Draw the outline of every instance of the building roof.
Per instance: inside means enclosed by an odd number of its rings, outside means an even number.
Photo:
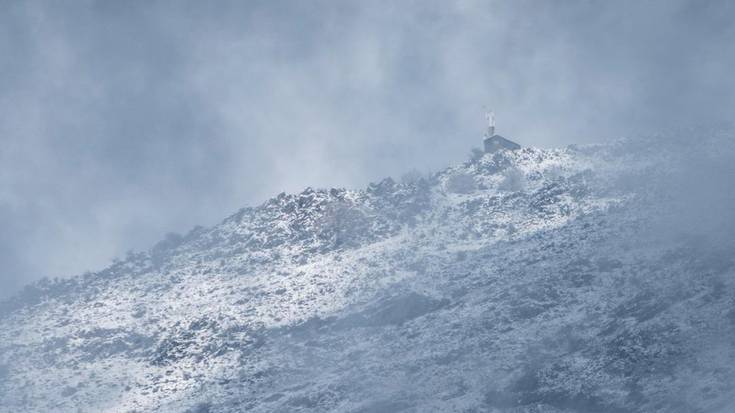
[[[492,135],[494,136],[484,138],[485,150],[487,152],[493,152],[502,149],[516,150],[521,148],[521,146],[514,142],[499,135]]]

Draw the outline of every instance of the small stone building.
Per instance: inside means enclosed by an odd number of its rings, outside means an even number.
[[[488,121],[488,128],[485,135],[485,139],[483,140],[485,153],[493,153],[502,150],[517,150],[521,148],[520,145],[499,135],[495,134],[495,116],[494,112],[489,112],[485,115]]]
[[[491,153],[496,152],[503,149],[510,150],[517,150],[521,148],[520,145],[503,137],[499,135],[492,135],[494,136],[487,137],[483,140],[485,153]]]

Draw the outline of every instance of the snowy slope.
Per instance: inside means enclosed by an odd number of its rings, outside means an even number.
[[[727,412],[735,405],[735,268],[731,234],[725,230],[716,243],[670,229],[683,218],[670,182],[690,159],[730,159],[732,137],[716,133],[701,137],[696,149],[680,145],[688,139],[679,135],[552,150],[529,148],[482,157],[414,182],[400,184],[388,179],[362,190],[307,190],[295,195],[281,194],[257,207],[243,209],[212,228],[197,228],[183,237],[171,236],[147,252],[134,254],[97,273],[36,284],[3,305],[0,321],[0,411],[124,412],[128,411],[381,412]]]

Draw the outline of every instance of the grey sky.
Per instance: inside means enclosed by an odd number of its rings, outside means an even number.
[[[561,146],[684,125],[730,121],[735,107],[735,3],[728,1],[392,1],[268,1],[170,2],[2,2],[0,12],[0,298],[43,276],[65,276],[100,267],[129,249],[146,249],[168,231],[185,232],[196,224],[211,225],[242,206],[255,204],[280,191],[297,191],[306,186],[364,186],[367,182],[415,168],[426,171],[463,159],[471,146],[478,146],[484,124],[482,105],[491,105],[498,113],[498,131],[526,145]]]

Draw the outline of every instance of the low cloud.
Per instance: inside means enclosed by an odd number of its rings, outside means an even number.
[[[84,2],[62,5],[51,2],[9,2],[0,15],[0,196],[1,294],[10,294],[22,284],[44,276],[69,275],[100,266],[129,249],[146,249],[169,231],[183,232],[197,224],[210,225],[241,206],[255,204],[278,192],[298,190],[306,186],[360,186],[386,175],[399,176],[408,169],[431,170],[461,159],[481,140],[483,105],[491,105],[498,114],[498,131],[527,145],[552,146],[590,142],[697,122],[709,124],[729,119],[735,108],[735,79],[728,75],[735,60],[735,6],[726,1],[578,2],[557,3],[460,1],[416,2],[248,2],[188,3]]]

